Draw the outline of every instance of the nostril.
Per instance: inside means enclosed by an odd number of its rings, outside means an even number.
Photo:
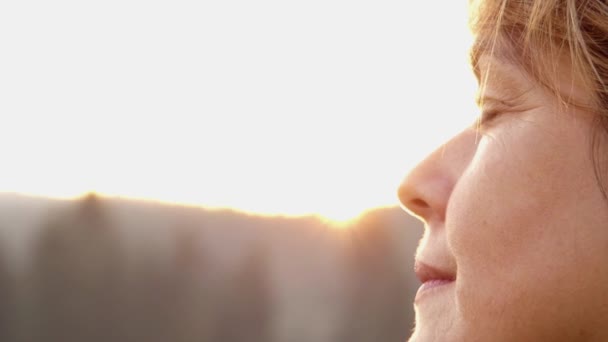
[[[411,200],[411,203],[414,208],[415,207],[423,209],[425,209],[430,207],[428,203],[421,199],[417,199],[419,198]]]

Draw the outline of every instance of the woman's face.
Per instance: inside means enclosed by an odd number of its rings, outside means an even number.
[[[425,234],[417,251],[418,275],[426,283],[418,292],[415,303],[416,328],[411,341],[563,341],[608,340],[605,332],[608,320],[608,203],[603,197],[595,177],[592,153],[593,115],[573,107],[563,108],[555,96],[534,82],[515,66],[497,59],[482,57],[480,78],[485,78],[484,71],[490,68],[482,111],[491,114],[479,129],[474,125],[460,133],[417,166],[405,179],[399,190],[400,198],[406,209],[426,222]],[[580,102],[588,102],[584,91],[563,72],[562,94]]]

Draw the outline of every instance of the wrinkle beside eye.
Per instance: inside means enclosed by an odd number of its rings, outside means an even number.
[[[482,91],[477,93],[476,102],[479,108],[483,108],[487,105],[509,108],[516,108],[525,105],[525,103],[529,102],[529,94],[533,91],[533,87],[530,86],[525,88],[508,86],[501,83],[497,85],[489,85]]]
[[[490,128],[496,126],[497,121],[501,121],[507,118],[521,118],[521,114],[535,109],[541,107],[540,105],[519,104],[515,104],[502,100],[494,98],[489,98],[481,112],[479,119],[478,127],[482,129],[485,128]]]

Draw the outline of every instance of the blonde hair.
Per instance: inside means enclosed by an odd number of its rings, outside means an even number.
[[[604,127],[604,132],[608,133],[608,2],[603,0],[469,0],[470,18],[470,26],[475,38],[474,44],[471,50],[471,61],[473,68],[479,72],[479,57],[486,54],[506,59],[520,67],[536,81],[552,92],[565,105],[584,105],[586,109],[597,113],[598,127]],[[557,82],[565,60],[569,63],[571,74],[589,93],[593,103],[587,105],[573,102],[571,98],[565,99],[560,92],[560,88]],[[593,148],[596,175],[604,197],[608,199],[606,187],[602,186],[601,178],[608,178],[608,173],[604,172],[607,167],[607,160],[598,160],[604,155],[600,150],[598,139],[600,130],[594,130],[593,135]],[[484,80],[480,80],[480,88],[485,87]]]

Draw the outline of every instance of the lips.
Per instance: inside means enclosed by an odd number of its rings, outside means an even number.
[[[429,290],[437,290],[446,286],[454,283],[455,279],[455,273],[445,269],[428,265],[420,261],[416,261],[415,266],[415,272],[417,277],[422,283],[417,293],[415,301],[418,303],[426,293],[434,292]]]
[[[436,267],[431,266],[420,261],[416,261],[414,269],[417,277],[423,284],[432,281],[445,281],[450,282],[455,280],[455,274],[447,270]]]

